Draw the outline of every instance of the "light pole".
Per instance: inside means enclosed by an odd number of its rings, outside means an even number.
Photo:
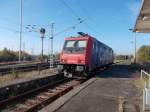
[[[20,0],[20,35],[19,48],[19,62],[21,62],[21,53],[22,41],[22,0]]]
[[[43,41],[45,33],[46,30],[43,28],[41,28],[40,31],[42,44],[41,48],[42,46],[41,51],[41,61],[43,61]]]
[[[128,29],[131,31],[135,34],[134,39],[134,52],[135,50],[134,54],[135,58],[134,56],[134,63],[138,62],[137,61],[137,52],[136,54],[137,48],[137,38],[136,40],[137,36],[137,33],[136,35],[137,31],[133,29]]]

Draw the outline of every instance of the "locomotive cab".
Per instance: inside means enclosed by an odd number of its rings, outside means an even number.
[[[59,72],[63,72],[65,76],[70,77],[72,77],[72,74],[76,74],[83,73],[86,71],[87,71],[88,67],[87,63],[88,61],[87,56],[86,56],[88,52],[88,48],[89,38],[86,36],[79,36],[81,37],[76,37],[66,38],[65,41],[62,52],[61,51],[60,58],[60,64],[58,66],[58,70]]]

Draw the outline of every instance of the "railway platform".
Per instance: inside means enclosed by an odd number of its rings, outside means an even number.
[[[134,81],[138,79],[136,77],[136,79],[131,76],[136,74],[134,72],[129,70],[128,65],[120,66],[121,65],[117,66],[116,66],[111,69],[99,74],[95,77],[82,84],[62,97],[55,101],[51,104],[39,111],[42,112],[139,112],[140,110],[140,100],[138,95],[140,93],[136,87],[135,88]]]

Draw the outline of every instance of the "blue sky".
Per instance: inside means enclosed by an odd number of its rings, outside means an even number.
[[[25,50],[31,53],[33,51],[34,54],[39,54],[41,51],[41,42],[39,33],[35,32],[29,32],[24,28],[29,24],[34,25],[38,28],[45,27],[47,31],[46,35],[47,37],[44,41],[44,53],[48,54],[49,50],[49,44],[50,42],[48,38],[50,34],[50,24],[55,21],[55,33],[59,32],[65,29],[70,26],[72,26],[78,22],[78,17],[85,19],[85,21],[74,29],[71,29],[65,32],[58,35],[54,38],[54,51],[56,52],[61,50],[65,37],[77,35],[76,32],[82,31],[91,35],[108,45],[114,49],[115,53],[120,54],[130,54],[134,52],[133,44],[130,42],[134,40],[134,34],[129,31],[128,29],[133,27],[138,13],[140,4],[142,0],[83,0],[64,0],[72,9],[72,10],[67,7],[62,0],[23,0],[23,42],[25,46]],[[15,50],[18,50],[19,46],[19,10],[20,0],[0,0],[0,34],[1,32],[0,39],[0,49],[3,49],[5,47]],[[147,34],[137,34],[137,44],[139,48],[142,45],[150,45],[150,36]]]

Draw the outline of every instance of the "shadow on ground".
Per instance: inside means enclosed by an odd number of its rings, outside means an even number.
[[[129,65],[125,64],[116,64],[118,65],[113,65],[106,69],[107,70],[97,72],[96,75],[97,73],[96,77],[105,78],[135,78],[136,76],[136,78],[140,77],[140,71],[138,69],[134,69],[132,65],[128,64]]]

